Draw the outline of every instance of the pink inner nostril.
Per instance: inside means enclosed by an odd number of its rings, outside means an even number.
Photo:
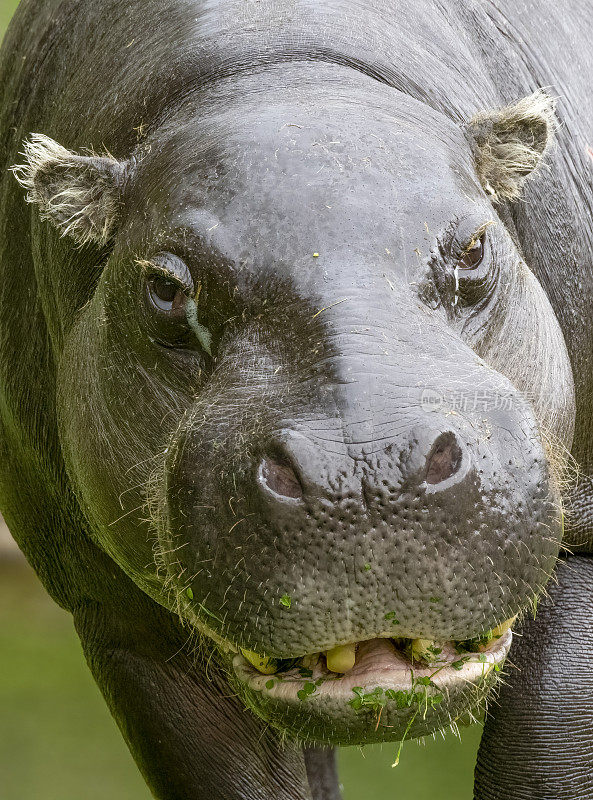
[[[459,470],[462,459],[462,451],[457,442],[454,433],[446,433],[439,436],[435,442],[428,460],[427,470],[425,479],[426,483],[434,485],[440,483],[453,475]]]
[[[262,463],[260,469],[261,479],[266,486],[277,495],[290,498],[303,498],[303,491],[299,481],[293,469],[289,466],[280,463],[270,458],[265,458]]]

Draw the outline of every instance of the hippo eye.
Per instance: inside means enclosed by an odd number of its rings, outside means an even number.
[[[186,347],[190,344],[191,334],[187,319],[187,310],[190,299],[187,291],[176,281],[161,274],[153,274],[147,276],[145,284],[145,299],[151,327],[155,340],[168,347]]]
[[[196,342],[207,355],[212,356],[212,335],[208,327],[202,324],[203,309],[197,310],[202,287],[201,282],[194,296],[190,292],[190,287],[183,287],[175,280],[159,274],[148,275],[146,282],[146,296],[151,312],[151,322],[155,336],[155,341],[167,347],[187,349],[195,349]]]
[[[187,297],[183,290],[176,282],[158,275],[150,278],[148,282],[148,289],[149,297],[153,305],[161,312],[170,312],[183,311],[187,300]]]
[[[484,257],[485,243],[485,232],[483,232],[479,238],[472,240],[469,247],[464,252],[457,265],[460,269],[469,270],[475,270],[482,262]]]

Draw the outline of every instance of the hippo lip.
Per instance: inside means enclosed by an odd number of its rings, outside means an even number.
[[[285,672],[269,675],[261,674],[240,652],[234,656],[233,665],[237,677],[256,697],[255,705],[271,704],[276,712],[318,715],[326,723],[331,716],[340,724],[358,731],[349,739],[336,736],[335,743],[351,743],[367,741],[384,741],[394,737],[401,718],[413,721],[418,716],[424,727],[422,735],[451,721],[478,703],[485,696],[508,653],[512,642],[512,632],[510,628],[484,652],[460,652],[454,642],[442,643],[438,659],[430,666],[412,662],[392,639],[376,638],[357,643],[355,664],[349,671],[341,675],[329,671],[322,656],[310,669],[297,663]],[[462,695],[474,701],[458,708],[455,699]],[[411,736],[419,735],[413,726]],[[436,721],[430,724],[431,713]]]

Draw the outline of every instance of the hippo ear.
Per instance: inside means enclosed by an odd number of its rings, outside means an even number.
[[[118,218],[121,192],[125,174],[125,165],[108,155],[100,156],[93,155],[81,156],[66,149],[50,138],[41,134],[32,134],[24,146],[25,163],[11,168],[17,180],[27,191],[27,202],[37,204],[43,219],[48,219],[56,226],[63,236],[68,235],[81,245],[92,242],[105,245],[112,235]]]
[[[478,113],[469,122],[469,129],[473,143],[478,176],[484,188],[496,202],[517,199],[521,194],[526,180],[541,163],[544,152],[553,140],[557,124],[555,113],[555,100],[545,90],[538,90],[533,94],[522,99],[516,103],[498,110]]]

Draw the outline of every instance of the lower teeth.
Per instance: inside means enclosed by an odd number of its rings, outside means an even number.
[[[412,661],[422,661],[430,665],[431,664],[438,660],[438,657],[442,650],[433,640],[423,639],[413,639],[407,649]]]
[[[355,661],[355,644],[346,644],[348,645],[339,646],[327,651],[326,656],[327,667],[330,671],[338,673],[345,673],[354,667]]]
[[[278,664],[277,660],[261,656],[255,652],[242,649],[243,656],[262,674],[267,675],[275,674],[278,668]]]
[[[312,670],[317,664],[319,660],[320,654],[315,652],[314,654],[303,656],[300,661],[303,668]]]
[[[489,649],[501,638],[503,634],[511,628],[517,617],[516,614],[515,616],[507,620],[500,625],[492,629],[489,633],[491,634],[491,638],[489,642],[485,647],[485,649]]]
[[[261,656],[253,651],[242,650],[243,655],[252,666],[264,675],[271,675],[277,672],[285,672],[296,666],[311,671],[319,663],[320,653],[309,654],[299,659],[282,660]],[[393,640],[397,648],[406,653],[412,662],[423,662],[429,666],[440,661],[441,648],[431,639],[407,639],[401,638]],[[515,616],[492,629],[482,636],[453,643],[457,652],[476,652],[491,649],[506,631],[510,629],[516,618]],[[356,656],[356,643],[351,643],[330,649],[325,654],[327,669],[331,672],[343,674],[354,668]]]

